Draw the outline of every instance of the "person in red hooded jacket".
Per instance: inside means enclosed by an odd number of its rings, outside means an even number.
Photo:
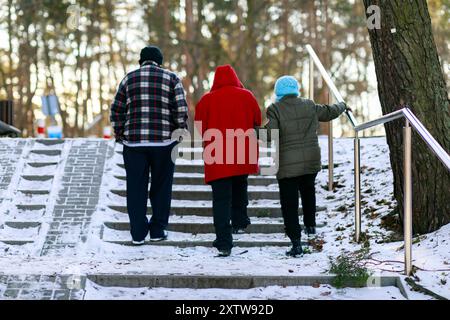
[[[258,143],[255,128],[261,126],[262,117],[260,108],[252,92],[244,88],[235,71],[230,65],[218,67],[216,71],[213,86],[210,92],[204,95],[196,107],[195,118],[196,124],[203,137],[204,144],[205,182],[212,186],[214,224],[216,232],[216,239],[213,246],[219,250],[219,256],[225,257],[230,255],[233,244],[232,234],[242,233],[251,224],[247,214],[248,198],[248,175],[259,173],[258,160]]]

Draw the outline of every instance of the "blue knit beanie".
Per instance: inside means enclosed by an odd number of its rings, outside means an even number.
[[[290,76],[284,76],[280,78],[276,81],[275,88],[276,101],[278,102],[284,97],[290,95],[299,96],[299,94],[300,86],[298,82],[294,77]]]

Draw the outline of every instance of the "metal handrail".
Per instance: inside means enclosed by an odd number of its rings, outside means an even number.
[[[355,127],[355,131],[359,132],[360,131],[368,129],[372,127],[386,123],[397,119],[404,118],[408,119],[411,125],[427,144],[434,153],[445,166],[450,170],[450,156],[442,147],[420,121],[412,112],[409,108],[404,108],[394,112]]]
[[[309,77],[310,75],[309,84],[310,85],[309,92],[309,98],[314,101],[314,65],[316,66],[320,73],[322,77],[328,86],[338,102],[344,102],[343,98],[333,81],[331,77],[328,73],[311,45],[307,44],[306,47],[308,53],[310,57],[309,66]],[[333,124],[331,120],[329,124],[328,145],[328,187],[329,191],[334,191],[334,153],[333,128]],[[357,124],[356,120],[351,111],[346,110],[346,115],[354,129]]]
[[[450,156],[442,147],[409,108],[404,108],[399,110],[355,127],[355,163],[355,240],[359,243],[361,232],[361,182],[360,173],[361,169],[360,164],[360,140],[357,134],[361,131],[399,119],[405,118],[405,126],[403,130],[404,140],[404,222],[404,239],[405,261],[405,271],[406,275],[410,275],[412,271],[412,168],[412,132],[411,128],[414,128],[431,150],[450,172]]]
[[[331,77],[328,73],[311,45],[307,44],[306,48],[311,58],[313,63],[315,64],[324,80],[328,86],[338,102],[345,102],[342,96]],[[346,110],[346,114],[352,126],[355,127],[357,126],[357,122],[355,118],[352,113],[353,112],[347,111]]]
[[[12,135],[19,136],[21,135],[21,131],[18,129],[2,121],[0,121],[0,135]]]

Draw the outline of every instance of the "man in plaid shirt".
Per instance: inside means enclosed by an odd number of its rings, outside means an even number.
[[[140,68],[128,74],[119,85],[118,91],[112,104],[110,119],[115,133],[116,141],[124,145],[123,154],[127,178],[127,206],[130,220],[133,243],[137,245],[142,245],[150,231],[150,241],[161,241],[167,239],[167,230],[171,204],[172,188],[175,165],[171,158],[172,150],[178,142],[172,138],[173,133],[179,129],[187,130],[188,107],[181,81],[177,75],[162,68],[163,56],[159,48],[150,46],[143,49],[141,53]],[[150,223],[147,218],[148,187],[150,171],[151,179],[150,200],[153,214]]]

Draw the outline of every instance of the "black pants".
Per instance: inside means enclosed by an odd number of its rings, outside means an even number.
[[[247,188],[248,190],[248,175],[243,176],[239,176],[222,179],[211,182],[213,194],[213,207],[214,223],[216,234],[216,239],[213,246],[220,250],[227,250],[233,248],[232,228],[240,228],[244,229],[251,224],[247,214],[248,198]]]
[[[133,240],[138,241],[144,240],[150,231],[151,238],[159,238],[163,236],[165,230],[168,226],[171,205],[173,180],[175,165],[172,161],[171,154],[173,148],[175,144],[163,147],[130,147],[124,146],[123,154],[127,178],[127,205],[131,228],[131,233]],[[149,224],[147,217],[147,203],[149,196],[153,214]],[[150,195],[148,189],[150,171],[151,169],[151,182]]]
[[[315,218],[316,214],[316,206],[315,183],[317,174],[309,174],[307,175],[291,178],[281,179],[279,180],[280,198],[282,212],[287,236],[292,240],[300,240],[301,236],[301,227],[299,223],[299,191],[302,201],[304,225],[308,227],[316,227],[316,222]]]

